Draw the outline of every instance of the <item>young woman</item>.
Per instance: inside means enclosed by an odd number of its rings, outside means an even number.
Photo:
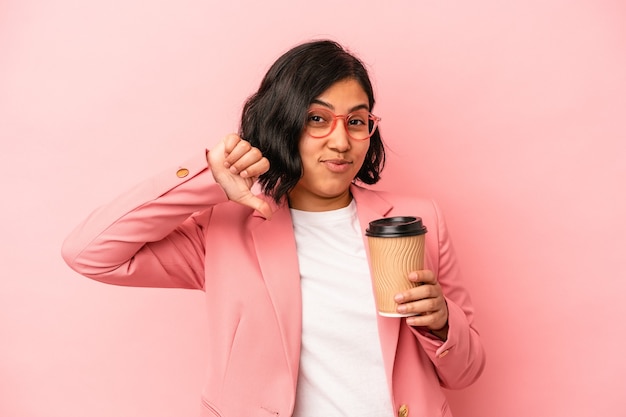
[[[205,291],[211,341],[207,355],[209,371],[203,394],[202,416],[331,416],[354,415],[361,417],[451,416],[442,388],[463,388],[477,380],[484,366],[484,352],[473,324],[473,307],[460,279],[455,257],[442,215],[432,201],[365,189],[356,183],[374,184],[379,180],[385,154],[374,106],[373,90],[365,67],[357,58],[332,41],[315,41],[292,48],[273,64],[256,92],[244,106],[239,134],[229,134],[213,148],[143,183],[90,215],[66,240],[62,253],[68,265],[84,276],[114,285],[191,288]],[[427,227],[425,269],[410,273],[408,279],[423,284],[395,296],[399,312],[412,315],[406,319],[377,316],[372,289],[364,231],[371,220],[396,215],[419,215]],[[250,189],[258,182],[263,193],[256,195]]]

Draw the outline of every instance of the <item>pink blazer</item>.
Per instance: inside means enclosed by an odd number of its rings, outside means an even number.
[[[68,265],[81,274],[99,281],[116,285],[202,289],[205,293],[211,339],[208,355],[208,377],[203,391],[201,416],[245,417],[291,416],[294,408],[300,351],[301,327],[300,277],[289,206],[271,203],[274,213],[270,222],[250,209],[229,201],[219,185],[215,183],[203,155],[146,181],[90,215],[64,242],[62,254]],[[441,214],[432,201],[399,196],[351,186],[363,232],[371,220],[392,215],[418,215],[429,229],[426,238],[426,267],[436,272],[447,300],[449,311],[449,337],[444,343],[423,330],[410,327],[400,318],[378,317],[378,326],[389,389],[395,411],[400,416],[432,417],[452,415],[441,387],[456,389],[468,386],[481,374],[485,359],[483,348],[473,324],[473,309],[467,292],[462,285],[452,246]]]

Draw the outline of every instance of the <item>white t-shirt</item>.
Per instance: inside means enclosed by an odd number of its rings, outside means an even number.
[[[344,416],[375,417],[393,416],[389,390],[385,374],[377,325],[376,311],[367,259],[354,199],[349,206],[338,210],[323,212],[309,212],[291,209],[296,241],[301,279],[303,310],[302,344],[296,402],[294,417]]]

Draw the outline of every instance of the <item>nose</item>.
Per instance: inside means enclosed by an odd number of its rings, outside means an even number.
[[[335,128],[328,137],[327,146],[331,149],[340,153],[348,151],[351,147],[351,143],[350,139],[345,122],[345,120],[337,119]]]

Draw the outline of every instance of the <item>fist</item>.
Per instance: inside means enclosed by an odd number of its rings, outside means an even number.
[[[245,141],[235,134],[231,134],[226,137],[207,153],[207,160],[215,181],[221,186],[230,200],[257,210],[268,220],[271,216],[271,209],[267,203],[253,194],[251,189],[258,177],[269,170],[270,165],[268,160],[262,154],[259,149],[251,146],[249,142]]]

